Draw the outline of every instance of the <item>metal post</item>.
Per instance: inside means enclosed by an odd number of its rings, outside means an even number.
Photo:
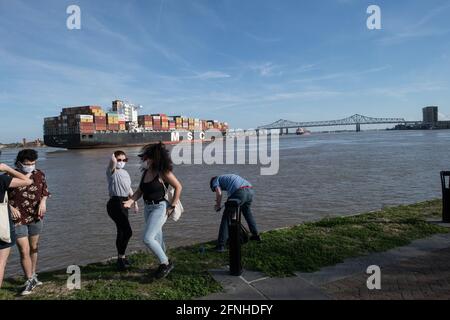
[[[224,214],[228,214],[229,238],[229,258],[230,274],[234,276],[240,276],[242,273],[241,246],[240,235],[240,219],[241,215],[240,208],[240,200],[236,199],[229,199],[225,204],[225,210]]]
[[[443,222],[446,223],[450,223],[450,183],[446,181],[448,177],[450,180],[450,171],[443,171],[439,174],[441,175],[442,193],[442,203],[443,211],[442,209]]]

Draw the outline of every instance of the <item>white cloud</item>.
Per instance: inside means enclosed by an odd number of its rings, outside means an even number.
[[[431,10],[415,23],[411,19],[403,21],[399,20],[395,21],[398,23],[397,30],[393,30],[390,34],[378,40],[380,44],[387,45],[397,44],[399,43],[417,38],[437,36],[444,36],[450,33],[450,29],[447,28],[446,29],[428,26],[429,22],[432,22],[434,18],[440,15],[445,13],[450,7],[450,3],[447,3],[441,6],[436,7]]]
[[[220,79],[229,78],[231,77],[229,74],[218,71],[206,71],[208,72],[198,73],[197,75],[187,78],[204,80],[215,79]]]
[[[438,119],[441,121],[446,121],[450,120],[450,117],[440,112],[438,112]]]
[[[367,70],[350,71],[338,72],[325,74],[317,76],[301,78],[301,79],[294,80],[294,82],[314,82],[318,81],[331,80],[345,78],[347,79],[356,77],[368,74],[381,72],[390,69],[391,67],[390,65],[386,65],[384,66],[377,67],[366,69]]]
[[[276,38],[263,36],[252,34],[254,33],[246,32],[245,35],[250,38],[258,42],[265,43],[274,43],[282,41],[280,40],[282,39]]]
[[[275,65],[271,62],[265,62],[267,63],[257,64],[251,65],[250,68],[252,70],[258,72],[260,76],[265,77],[276,75],[283,75],[282,71],[275,71],[280,69],[280,66]]]

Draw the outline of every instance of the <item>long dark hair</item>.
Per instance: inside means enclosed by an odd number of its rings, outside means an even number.
[[[165,173],[173,171],[173,163],[170,154],[169,150],[167,150],[165,145],[161,142],[155,144],[150,144],[146,146],[142,149],[141,155],[144,161],[150,158],[152,161],[150,169],[155,172],[161,173]]]

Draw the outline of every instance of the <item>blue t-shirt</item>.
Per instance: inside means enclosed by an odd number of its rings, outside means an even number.
[[[228,175],[223,175],[219,176],[213,181],[212,186],[215,190],[218,186],[222,190],[227,191],[228,196],[230,196],[239,189],[243,187],[252,187],[252,185],[247,181],[241,177],[237,175],[233,174],[226,174]]]

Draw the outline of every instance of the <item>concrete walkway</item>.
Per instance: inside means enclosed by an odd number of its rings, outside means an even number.
[[[450,299],[450,234],[439,234],[429,238],[415,241],[407,246],[393,249],[386,252],[373,254],[363,257],[347,259],[343,263],[330,267],[326,267],[315,273],[296,273],[296,277],[284,278],[271,278],[259,273],[246,271],[239,277],[229,276],[227,268],[210,271],[215,280],[219,282],[225,290],[221,293],[212,294],[202,299],[209,300],[313,300],[346,299]],[[376,265],[381,268],[381,290],[368,290],[366,283],[370,274],[366,274],[367,266]]]

